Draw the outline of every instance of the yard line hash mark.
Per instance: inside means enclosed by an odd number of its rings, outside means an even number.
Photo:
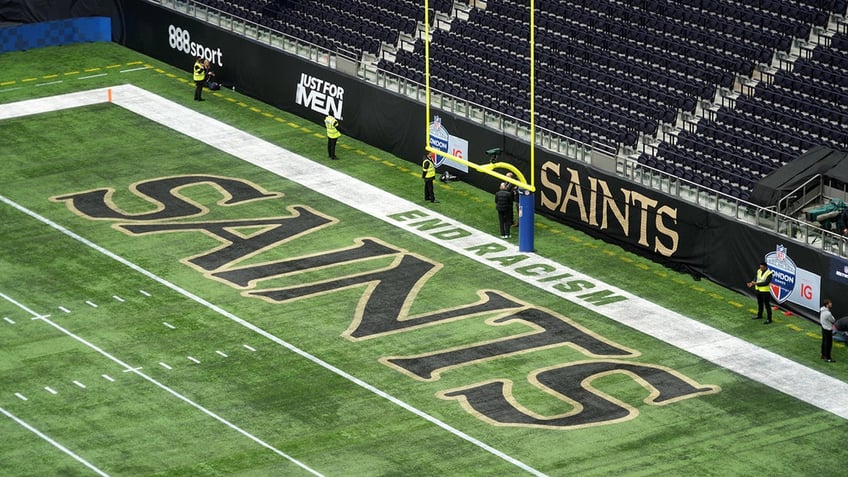
[[[70,450],[40,431],[8,412],[4,409],[0,407],[0,412],[20,425],[76,460],[99,475],[105,477],[109,477],[107,473],[104,472]]]
[[[223,352],[219,350],[216,350],[216,353],[223,357],[228,357],[228,355]]]
[[[244,344],[243,347],[255,353],[256,349],[246,344]]]
[[[59,310],[64,312],[65,313],[70,313],[70,310],[63,306],[59,306],[58,308]]]
[[[191,356],[188,356],[187,359],[197,364],[200,364],[200,361],[195,358]]]
[[[112,298],[121,303],[125,302],[125,300],[119,296],[117,295],[113,295]]]
[[[163,325],[171,329],[176,329],[176,327],[172,325],[167,322],[163,322]]]
[[[20,399],[27,402],[28,398],[22,394],[18,392],[17,391],[14,395]]]
[[[229,428],[274,453],[282,457],[313,475],[323,477],[323,475],[298,460],[248,432],[171,388],[140,371],[143,368],[133,368],[128,364],[90,342],[68,330],[46,317],[40,315],[19,302],[0,292],[0,297],[6,300],[61,332],[67,336],[74,339],[97,352],[103,356],[124,368],[123,372],[132,372],[143,379],[184,402]]]
[[[83,389],[86,389],[86,385],[77,380],[74,380],[73,383],[74,384]]]
[[[142,289],[138,291],[145,296],[149,297],[153,296],[150,293]]]
[[[148,69],[150,68],[145,66],[143,67],[133,68],[129,69],[121,70],[118,72],[123,73],[131,72]]]
[[[59,394],[55,390],[48,386],[45,386],[44,389],[50,393],[54,395]]]
[[[88,299],[85,303],[94,308],[98,308],[98,305],[89,300]]]
[[[159,362],[160,366],[164,367],[165,369],[172,370],[173,368],[167,364],[163,362]]]
[[[4,317],[3,320],[10,324],[15,324],[15,321],[7,317]]]
[[[105,379],[109,381],[110,382],[115,382],[115,380],[109,376],[105,374],[100,375]]]

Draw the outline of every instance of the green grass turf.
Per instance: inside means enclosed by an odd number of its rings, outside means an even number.
[[[418,238],[116,107],[105,104],[0,122],[0,194],[186,290],[546,474],[559,475],[838,475],[845,460],[831,442],[846,426],[842,420],[558,298]],[[509,379],[519,404],[545,417],[569,412],[569,406],[526,381],[534,370],[587,359],[571,347],[558,347],[455,368],[428,382],[413,379],[379,361],[527,333],[523,325],[486,326],[486,315],[353,342],[344,338],[364,289],[360,287],[278,305],[249,297],[179,261],[219,245],[196,232],[127,236],[105,222],[82,219],[49,197],[103,187],[115,187],[115,202],[128,212],[147,211],[151,205],[132,196],[126,188],[137,181],[184,174],[211,174],[245,179],[284,197],[230,208],[213,207],[220,198],[210,187],[186,188],[185,195],[211,207],[213,220],[285,215],[285,207],[304,203],[339,222],[249,260],[247,264],[307,255],[350,246],[359,238],[372,237],[445,265],[421,289],[409,313],[416,314],[475,301],[478,289],[502,290],[527,303],[547,308],[639,354],[637,362],[666,366],[702,384],[720,386],[721,392],[662,406],[645,405],[646,390],[620,374],[597,379],[592,385],[639,410],[636,419],[610,425],[568,430],[498,427],[475,418],[453,401],[439,399],[436,393],[493,379]],[[131,366],[141,366],[146,375],[326,475],[521,475],[523,471],[240,325],[4,204],[0,208],[0,291]],[[100,354],[5,300],[0,300],[0,313],[16,323],[0,322],[0,406],[112,475],[307,475],[303,470]],[[87,44],[0,55],[0,103],[125,83],[135,84],[322,163],[326,143],[321,127],[233,92],[207,93],[204,104],[193,103],[189,74],[112,44]],[[749,319],[753,300],[705,281],[699,281],[537,216],[536,247],[542,255],[845,381],[845,347],[835,347],[836,365],[826,366],[818,360],[818,328],[813,322],[778,314],[776,326],[765,327]],[[0,475],[88,475],[87,469],[13,421],[0,414]],[[344,159],[329,165],[414,202],[422,195],[417,166],[344,136],[339,143]],[[490,195],[461,183],[439,184],[436,210],[494,235],[497,222]],[[273,280],[274,287],[331,277],[335,270]],[[366,265],[346,265],[347,273]],[[150,69],[121,72],[144,65]]]

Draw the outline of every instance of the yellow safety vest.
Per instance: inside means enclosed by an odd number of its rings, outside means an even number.
[[[755,290],[759,292],[767,292],[770,290],[770,286],[767,282],[765,285],[758,285],[765,281],[767,277],[772,276],[772,271],[769,269],[762,271],[758,269],[757,271],[757,275],[755,283]]]
[[[193,69],[193,81],[203,81],[206,75],[206,71],[202,62],[198,61],[199,62],[195,62]]]
[[[336,127],[339,122],[332,116],[327,115],[324,121],[327,132],[327,136],[330,138],[337,138],[341,136],[341,134]]]
[[[422,174],[425,179],[430,179],[434,178],[436,174],[435,169],[432,163],[429,159],[425,159],[422,164]]]

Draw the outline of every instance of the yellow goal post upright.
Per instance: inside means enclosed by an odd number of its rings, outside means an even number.
[[[426,118],[425,125],[426,135],[425,142],[427,151],[432,154],[438,155],[477,171],[514,185],[519,188],[519,250],[523,252],[534,251],[534,213],[535,201],[534,197],[535,187],[535,141],[536,137],[535,128],[535,0],[529,0],[530,13],[529,36],[530,53],[529,58],[530,65],[529,86],[530,105],[529,138],[529,155],[530,161],[529,182],[525,177],[523,173],[513,165],[505,162],[497,162],[485,164],[477,164],[438,149],[432,147],[430,137],[431,111],[430,62],[429,48],[431,35],[430,28],[430,9],[429,0],[424,0],[424,21],[425,27],[424,36],[425,70],[424,74],[425,86],[425,110]],[[514,173],[515,177],[509,177],[503,173],[497,171],[499,169]]]

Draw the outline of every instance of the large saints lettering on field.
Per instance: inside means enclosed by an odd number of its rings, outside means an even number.
[[[65,203],[72,212],[89,219],[109,221],[113,227],[132,237],[156,233],[197,232],[218,242],[218,246],[177,259],[211,279],[226,283],[246,296],[274,303],[284,303],[348,289],[363,289],[355,314],[342,336],[351,341],[368,340],[466,319],[478,319],[491,328],[507,326],[511,334],[495,339],[482,339],[443,349],[436,342],[426,354],[385,356],[379,360],[390,368],[418,381],[436,381],[447,371],[508,357],[565,347],[579,354],[582,359],[534,370],[526,376],[533,388],[560,401],[563,412],[548,416],[536,413],[520,403],[521,396],[513,394],[513,382],[506,378],[474,383],[438,393],[440,399],[455,400],[473,415],[491,424],[566,429],[614,423],[637,416],[636,409],[592,387],[595,379],[612,374],[627,376],[647,391],[647,404],[660,405],[719,391],[718,386],[700,385],[670,368],[628,361],[640,354],[603,337],[554,312],[523,301],[498,290],[479,290],[465,305],[410,314],[419,292],[443,265],[375,238],[357,238],[348,246],[305,256],[285,253],[287,243],[300,239],[317,240],[321,230],[339,221],[305,205],[280,206],[286,215],[209,221],[210,207],[188,198],[185,188],[212,188],[219,197],[216,207],[234,207],[258,200],[282,200],[283,194],[269,192],[249,181],[215,176],[196,175],[150,179],[131,186],[133,206],[142,212],[130,213],[118,206],[114,189],[100,189],[51,197],[52,201]],[[266,286],[280,278],[291,277],[312,270],[339,270],[329,278],[312,281],[294,281],[289,287]],[[241,266],[241,262],[273,249],[278,259]]]

